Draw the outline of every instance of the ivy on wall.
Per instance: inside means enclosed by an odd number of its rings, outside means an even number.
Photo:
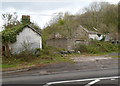
[[[15,26],[14,26],[10,28],[8,28],[4,30],[1,32],[0,33],[2,36],[2,43],[12,43],[16,42],[17,38],[17,36],[21,31],[22,33],[22,31],[24,28],[25,27],[29,24],[20,24]],[[40,31],[40,30],[39,26],[35,25],[31,25],[33,26],[29,25],[38,31],[39,33]]]
[[[17,37],[16,39],[16,37],[19,33],[20,32],[22,31],[25,26],[26,25],[21,24],[16,26],[15,26],[11,28],[7,28],[7,29],[2,31],[0,34],[2,34],[2,43],[12,43],[16,42]]]

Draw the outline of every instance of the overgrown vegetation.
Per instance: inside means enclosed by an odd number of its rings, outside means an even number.
[[[34,51],[36,52],[27,51],[27,50],[15,55],[13,55],[9,58],[10,57],[3,57],[3,64],[2,62],[3,66],[1,67],[6,68],[18,68],[35,65],[42,65],[51,63],[66,62],[71,62],[71,59],[67,57],[64,57],[64,55],[59,54],[59,51],[61,51],[61,49],[59,49],[52,47],[44,46],[44,48],[42,50],[38,48]]]
[[[21,24],[30,24],[30,16],[25,16],[27,15],[24,16],[23,14],[21,22],[23,23]]]
[[[82,44],[78,44],[76,50],[76,51],[80,51],[82,53],[97,54],[104,53],[117,52],[118,50],[118,45],[112,44],[111,42],[97,41],[92,41],[92,43],[88,45]]]
[[[82,10],[84,11],[80,10],[77,14],[73,15],[72,15],[67,12],[64,14],[65,13],[60,13],[51,20],[49,24],[48,24],[46,28],[44,28],[42,32],[43,32],[43,39],[46,40],[48,39],[56,33],[60,33],[63,37],[72,37],[72,32],[80,25],[81,25],[89,30],[93,31],[94,30],[93,27],[95,27],[98,31],[99,33],[104,34],[108,34],[108,33],[112,35],[113,40],[116,40],[118,36],[118,5],[114,4],[111,4],[107,2],[94,2],[92,3],[87,7]]]
[[[18,24],[20,25],[16,25],[12,27],[10,27],[6,29],[1,32],[0,32],[2,35],[2,43],[12,43],[16,42],[16,37],[23,29],[27,24]],[[36,25],[34,24],[30,25],[36,29],[36,30],[41,31],[41,29]]]
[[[35,52],[27,51],[27,50],[15,55],[12,55],[10,58],[6,57],[3,58],[3,65],[2,67],[6,69],[7,68],[20,68],[30,66],[36,65],[40,66],[46,64],[52,63],[65,62],[72,62],[72,60],[70,58],[72,54],[68,54],[68,56],[67,57],[59,53],[59,52],[63,50],[57,48],[51,47],[44,45],[43,49],[42,50],[39,48],[36,49]],[[76,50],[76,51],[80,51],[80,54],[79,55],[85,54],[89,55],[88,54],[92,55],[90,54],[101,54],[114,52],[118,52],[118,45],[113,44],[109,42],[99,41],[92,41],[90,45],[78,44]],[[74,55],[78,54],[77,55],[79,54],[75,53],[72,55],[76,54]]]
[[[16,35],[20,34],[18,33],[20,32],[24,29],[22,28],[26,25],[21,24],[16,26],[15,26],[11,28],[7,28],[9,29],[4,30],[0,33],[2,33],[2,43],[14,43],[16,40]]]

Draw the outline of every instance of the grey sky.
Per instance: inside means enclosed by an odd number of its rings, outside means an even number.
[[[38,3],[34,2],[18,2],[20,3],[16,2],[6,2],[2,3],[2,8],[4,11],[7,7],[16,8],[16,10],[26,9],[30,11],[36,11],[37,12],[47,10],[54,10],[54,9],[63,7],[70,6],[74,3],[72,2],[36,2]],[[75,3],[73,4],[78,4],[76,3]]]
[[[52,14],[56,13],[61,12],[65,13],[63,12],[68,12],[72,14],[74,14],[83,8],[89,5],[91,2],[96,1],[106,1],[112,3],[117,4],[118,0],[17,0],[19,1],[15,0],[6,0],[2,1],[2,3],[0,3],[2,5],[2,9],[0,9],[0,12],[3,13],[10,12],[10,13],[14,12],[18,12],[17,13],[19,17],[19,21],[22,15],[30,15],[31,17],[31,21],[33,21],[39,25],[39,26],[43,28],[44,25],[55,15]],[[0,23],[1,26],[4,23]],[[49,15],[53,15],[53,16],[49,16]]]
[[[89,3],[84,2],[86,1],[80,1],[82,2],[78,1],[77,2],[75,1],[76,2],[70,1],[68,2],[3,2],[2,5],[2,9],[4,12],[8,11],[6,12],[11,11],[15,11],[13,10],[19,11],[23,11],[24,10],[32,12],[44,12],[48,11],[57,10],[64,8],[64,11],[67,7],[68,8],[70,9],[67,11],[69,11],[77,7],[79,8],[77,9],[79,9],[84,6],[88,4]]]

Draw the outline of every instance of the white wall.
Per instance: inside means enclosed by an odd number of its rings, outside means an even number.
[[[17,41],[14,43],[10,45],[12,53],[18,53],[24,50],[26,48],[24,47],[26,44],[30,46],[29,48],[32,50],[33,49],[38,48],[42,48],[42,40],[41,36],[28,27],[27,27],[25,28],[24,28],[22,32],[19,33],[19,35],[17,35]]]
[[[92,39],[95,40],[93,39],[100,40],[104,37],[101,35],[100,37],[96,34],[89,34],[89,39]]]

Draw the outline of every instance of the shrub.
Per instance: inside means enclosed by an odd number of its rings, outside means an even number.
[[[19,59],[20,61],[27,62],[31,61],[36,58],[36,55],[35,57],[31,51],[24,51],[18,54],[14,55],[13,54],[13,58]]]
[[[93,54],[107,52],[111,52],[119,50],[118,49],[118,45],[115,45],[110,42],[100,41],[93,41],[88,45],[82,44],[78,44],[76,50],[76,51],[80,51],[82,53],[93,53]]]
[[[74,50],[76,51],[80,51],[81,53],[88,52],[87,45],[83,44],[79,44],[75,46],[78,47]]]
[[[62,50],[54,47],[48,46],[45,45],[45,43],[42,50],[38,48],[36,48],[35,53],[34,55],[38,57],[44,59],[48,59],[46,58],[51,59],[55,57],[60,55],[59,54],[58,52]]]
[[[99,51],[98,47],[97,47],[93,45],[88,45],[90,46],[87,46],[88,53],[90,53],[94,54],[99,53]]]

